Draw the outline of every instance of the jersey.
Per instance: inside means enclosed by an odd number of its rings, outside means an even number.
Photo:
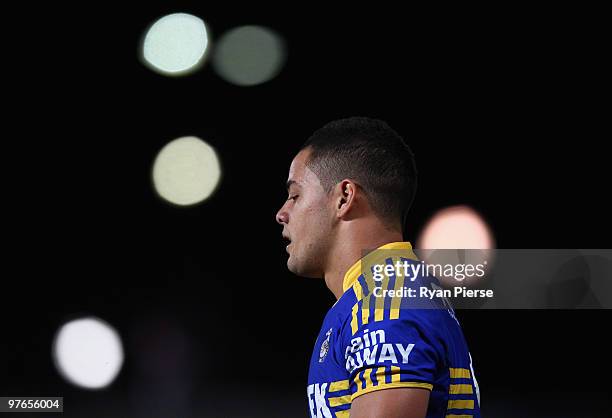
[[[434,277],[419,276],[411,283],[408,277],[393,274],[385,281],[374,281],[372,272],[377,260],[390,265],[398,258],[409,263],[418,262],[409,242],[388,243],[360,260],[347,271],[343,284],[344,292],[325,317],[311,357],[307,390],[309,413],[314,418],[349,417],[352,402],[358,397],[370,392],[392,388],[419,388],[430,391],[427,418],[480,418],[479,392],[470,354],[460,326],[449,303],[439,300],[415,301],[405,297],[381,298],[381,288],[400,289],[407,284],[436,288],[439,284]],[[386,252],[377,250],[392,250],[393,256]]]

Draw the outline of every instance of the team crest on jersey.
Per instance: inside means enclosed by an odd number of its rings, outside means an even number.
[[[330,328],[326,334],[326,338],[323,342],[321,346],[319,360],[321,364],[325,359],[329,351],[330,344],[329,343],[330,338],[333,328]]]

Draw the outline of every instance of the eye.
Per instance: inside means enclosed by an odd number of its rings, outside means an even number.
[[[294,196],[289,196],[287,200],[293,200],[295,201],[299,195],[292,195]]]

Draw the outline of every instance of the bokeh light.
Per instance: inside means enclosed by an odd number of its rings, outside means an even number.
[[[152,69],[164,75],[185,75],[194,71],[203,63],[208,44],[208,36],[206,26],[203,20],[195,16],[184,13],[176,13],[162,17],[152,24],[147,31],[142,44],[142,57],[145,63]]]
[[[477,265],[482,264],[486,275],[493,266],[495,254],[493,250],[495,246],[493,235],[489,226],[480,214],[468,206],[460,205],[443,209],[434,214],[424,227],[417,241],[420,258],[429,264],[450,265],[458,266],[468,264]],[[457,277],[437,277],[442,284],[449,287],[455,285],[478,286],[482,280],[476,277],[468,278]]]
[[[494,239],[489,227],[480,214],[470,207],[461,205],[443,209],[434,214],[423,229],[418,241],[418,248],[429,249],[490,249],[494,247]]]
[[[263,83],[273,78],[281,71],[286,59],[286,51],[285,44],[281,37],[270,29],[259,26],[242,26],[231,30],[223,35],[216,44],[212,63],[215,70],[221,77],[230,83],[240,86],[251,86]]]
[[[100,319],[93,317],[87,317],[68,322],[61,327],[55,337],[52,349],[52,356],[59,373],[69,382],[80,387],[90,389],[100,389],[106,387],[116,378],[123,364],[124,356],[122,342],[117,332],[108,324]]]
[[[207,143],[199,138],[192,136],[187,136],[176,139],[167,144],[158,154],[154,162],[152,173],[154,187],[160,197],[174,204],[184,206],[199,203],[211,196],[216,189],[221,177],[221,166],[215,150]]]

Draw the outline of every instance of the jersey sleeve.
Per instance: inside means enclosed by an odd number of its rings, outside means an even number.
[[[351,399],[373,391],[394,388],[420,388],[432,390],[436,373],[441,357],[431,328],[427,320],[428,313],[417,310],[402,310],[402,314],[396,319],[383,319],[367,323],[360,321],[357,327],[344,326],[343,337],[345,366],[349,376]],[[429,311],[432,315],[435,311]]]

